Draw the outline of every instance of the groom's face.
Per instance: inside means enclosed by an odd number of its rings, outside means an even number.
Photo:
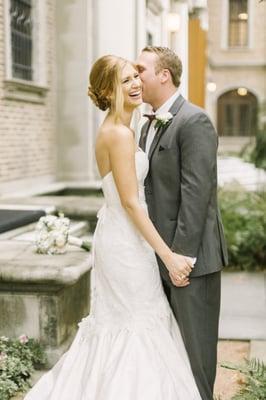
[[[156,64],[158,60],[158,57],[155,53],[143,51],[140,55],[136,61],[137,68],[142,82],[142,88],[143,92],[142,93],[143,101],[150,104],[153,104],[154,94],[157,93],[160,88],[161,83],[160,78],[160,73],[156,72]]]

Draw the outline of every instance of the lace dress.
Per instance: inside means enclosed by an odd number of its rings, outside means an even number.
[[[90,315],[81,321],[77,334],[70,348],[50,371],[44,375],[26,396],[24,400],[201,400],[200,396],[193,377],[180,332],[164,293],[154,251],[139,233],[122,207],[111,171],[102,179],[105,204],[98,214],[98,222],[94,236],[91,298],[92,304]],[[143,208],[147,211],[144,194],[144,180],[148,170],[149,161],[145,152],[138,150],[136,154],[136,168],[139,185],[139,197]]]

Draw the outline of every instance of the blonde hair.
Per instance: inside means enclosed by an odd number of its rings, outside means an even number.
[[[103,111],[109,109],[114,116],[115,120],[117,121],[123,112],[124,104],[124,98],[122,90],[122,70],[125,65],[130,62],[128,60],[112,55],[107,55],[98,59],[93,65],[90,73],[89,80],[90,84],[88,88],[88,95],[96,106]]]
[[[175,52],[170,49],[166,47],[154,46],[147,46],[141,51],[146,52],[155,53],[158,57],[158,59],[156,63],[155,70],[156,73],[160,72],[163,69],[168,69],[171,75],[174,86],[179,87],[180,85],[180,81],[182,73],[182,63],[180,59]]]

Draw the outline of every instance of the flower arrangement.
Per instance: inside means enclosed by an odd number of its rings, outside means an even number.
[[[24,334],[15,339],[11,339],[4,336],[0,336],[0,400],[9,400],[16,392],[20,391],[22,392],[29,388],[30,383],[29,382],[34,369],[38,369],[46,364],[46,359],[44,351],[42,347],[35,339],[29,338]]]
[[[75,245],[87,251],[89,251],[91,247],[89,242],[69,235],[70,221],[68,218],[64,217],[64,214],[60,213],[58,217],[53,215],[44,216],[40,218],[36,226],[36,238],[35,242],[38,254],[62,254],[66,252],[66,248],[67,244]]]

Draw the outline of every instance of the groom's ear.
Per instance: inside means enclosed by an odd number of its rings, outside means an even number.
[[[171,75],[169,70],[167,69],[162,69],[160,72],[161,77],[160,75],[160,77],[161,83],[165,83],[166,82],[170,79],[171,79]]]

